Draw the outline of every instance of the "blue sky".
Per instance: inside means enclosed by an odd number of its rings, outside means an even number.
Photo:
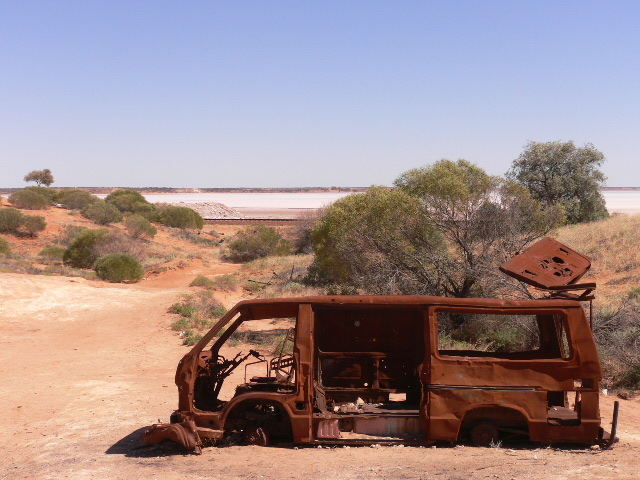
[[[402,171],[444,158],[465,158],[496,174],[503,173],[529,140],[572,140],[579,144],[590,142],[605,153],[609,186],[640,186],[638,139],[640,132],[640,2],[540,1],[341,2],[261,1],[0,1],[0,186],[20,186],[25,172],[37,168],[52,168],[59,186],[312,186],[390,184]]]

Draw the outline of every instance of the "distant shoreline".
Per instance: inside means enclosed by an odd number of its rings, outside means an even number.
[[[128,189],[137,191],[142,193],[155,194],[196,193],[328,193],[361,192],[365,191],[370,187],[284,187],[264,188],[242,187],[201,188],[193,187],[105,187],[62,187],[52,186],[55,190],[76,189],[84,190],[94,194],[108,194],[117,189]],[[0,187],[0,194],[9,194],[25,187],[12,187],[4,188]]]
[[[76,189],[84,190],[94,194],[108,194],[117,189],[129,189],[144,193],[152,194],[199,193],[329,193],[362,192],[368,190],[369,187],[283,187],[264,188],[244,187],[197,188],[193,187],[83,187],[58,187],[54,186],[55,190]],[[639,191],[640,187],[602,187],[601,191]],[[25,187],[0,187],[0,194],[9,194]]]

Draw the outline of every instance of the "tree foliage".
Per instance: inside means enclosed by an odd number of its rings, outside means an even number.
[[[606,178],[599,168],[604,160],[604,155],[593,146],[588,144],[580,148],[576,147],[573,142],[530,142],[525,149],[513,163],[507,177],[527,187],[535,199],[547,205],[554,206],[559,205],[564,208],[567,223],[589,222],[607,217],[608,213],[600,189]]]
[[[505,281],[497,272],[498,265],[562,221],[562,211],[557,207],[544,208],[520,185],[491,176],[478,167],[464,160],[457,161],[441,160],[433,165],[405,172],[395,182],[397,189],[371,188],[366,193],[349,195],[329,207],[313,233],[315,257],[310,273],[312,280],[346,284],[371,293],[432,294],[466,297],[491,293],[502,287]]]
[[[34,170],[25,175],[24,180],[26,182],[35,182],[39,186],[43,185],[47,187],[54,183],[54,178],[51,171],[48,169],[44,169],[42,170]]]

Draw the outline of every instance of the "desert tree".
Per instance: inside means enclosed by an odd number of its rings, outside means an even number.
[[[54,183],[54,178],[51,171],[48,169],[44,169],[42,170],[34,170],[25,175],[24,180],[26,182],[35,182],[39,186],[44,186],[48,187]]]
[[[563,221],[562,210],[557,207],[544,207],[521,185],[490,175],[468,161],[441,160],[432,165],[404,172],[395,182],[396,189],[375,187],[362,194],[354,194],[337,201],[327,209],[313,233],[315,258],[310,270],[310,279],[332,283],[344,283],[370,293],[431,294],[459,297],[492,294],[505,287],[505,282],[497,270],[497,266]]]
[[[573,142],[552,141],[554,142],[530,142],[518,158],[513,161],[507,177],[527,187],[536,200],[552,206],[559,205],[564,208],[567,223],[579,223],[597,220],[608,216],[604,199],[600,191],[602,185],[606,178],[599,168],[604,161],[605,156],[592,145],[588,144],[582,147],[576,147]]]

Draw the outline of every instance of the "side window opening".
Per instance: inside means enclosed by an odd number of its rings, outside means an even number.
[[[276,318],[253,320],[244,320],[240,317],[229,324],[213,338],[210,345],[201,351],[199,358],[197,376],[194,389],[194,405],[201,410],[214,411],[218,410],[229,400],[238,395],[255,391],[291,392],[295,390],[296,365],[293,355],[294,350],[296,318]]]
[[[562,314],[539,314],[494,312],[480,313],[464,311],[445,310],[437,312],[438,342],[439,354],[447,356],[465,356],[511,358],[570,358],[570,349],[566,329],[566,322]]]

